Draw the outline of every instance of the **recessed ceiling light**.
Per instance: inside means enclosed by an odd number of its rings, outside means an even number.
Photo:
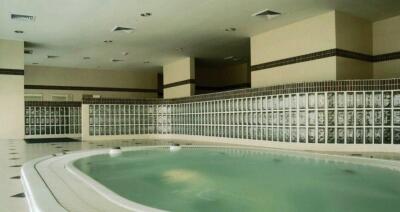
[[[107,43],[112,43],[114,41],[110,40],[105,40],[102,42]]]
[[[134,31],[134,29],[129,27],[116,26],[110,31],[115,32],[121,32],[130,33]]]
[[[24,49],[24,54],[32,54],[33,52],[33,50],[29,49]]]
[[[60,56],[52,55],[48,55],[47,58],[50,59],[54,59],[59,57]]]
[[[90,57],[86,56],[82,58],[85,60],[87,60],[92,59]]]
[[[124,60],[116,59],[111,59],[111,62],[122,62]]]
[[[228,56],[223,59],[225,60],[230,60],[234,58],[234,56]]]
[[[151,62],[149,61],[144,61],[144,64],[149,64]]]
[[[152,13],[148,12],[143,13],[139,14],[143,17],[148,17],[152,15]]]
[[[228,28],[226,28],[225,31],[229,32],[233,32],[237,30],[236,28],[232,27]]]
[[[267,19],[271,19],[276,17],[280,15],[281,15],[281,13],[267,9],[263,9],[265,10],[262,10],[253,14],[252,15],[252,16],[257,17],[266,17]]]
[[[11,14],[11,18],[12,20],[23,21],[35,21],[35,16],[28,15],[16,14]]]
[[[25,32],[21,30],[15,30],[14,32],[18,34],[23,34]]]

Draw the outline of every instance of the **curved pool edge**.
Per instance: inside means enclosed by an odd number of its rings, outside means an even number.
[[[152,208],[126,199],[120,196],[82,172],[72,164],[77,160],[86,157],[102,154],[108,154],[108,149],[95,150],[72,152],[65,155],[58,155],[54,157],[48,156],[30,161],[24,165],[21,171],[21,176],[29,207],[32,212],[47,212],[68,211],[58,200],[51,189],[46,183],[46,176],[42,177],[40,171],[36,169],[36,165],[46,162],[52,162],[56,163],[63,169],[53,170],[59,175],[67,175],[81,182],[81,187],[83,184],[94,193],[115,205],[128,211],[163,211],[158,209]],[[199,145],[183,145],[182,148],[234,148],[267,151],[280,155],[287,155],[309,159],[347,163],[377,167],[400,171],[400,161],[346,156],[291,150],[242,146],[235,146],[223,145],[217,146]],[[165,148],[168,146],[143,146],[141,147],[124,147],[121,151],[133,151],[146,149]]]
[[[66,212],[65,208],[58,202],[36,168],[36,164],[42,161],[47,160],[54,156],[46,156],[40,158],[29,161],[24,164],[21,169],[21,180],[28,205],[31,212],[42,212],[47,211]]]

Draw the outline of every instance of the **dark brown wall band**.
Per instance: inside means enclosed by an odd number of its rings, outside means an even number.
[[[195,80],[193,79],[187,79],[189,80],[185,80],[172,83],[166,84],[163,85],[164,90],[165,88],[169,88],[178,86],[188,84],[194,84],[195,82]]]
[[[378,55],[374,56],[356,52],[340,49],[329,49],[331,50],[326,50],[312,53],[293,57],[264,63],[256,65],[251,66],[251,71],[257,71],[271,68],[276,67],[292,64],[304,62],[330,57],[337,56],[359,60],[369,62],[380,62],[390,60],[400,59],[400,52],[396,52],[385,54]]]
[[[102,91],[121,92],[133,92],[152,93],[157,93],[157,89],[152,89],[132,88],[120,88],[100,87],[90,87],[70,86],[63,86],[43,85],[24,85],[25,89],[32,89],[51,90],[72,90],[91,91]]]
[[[0,75],[24,75],[24,70],[16,69],[0,69]]]

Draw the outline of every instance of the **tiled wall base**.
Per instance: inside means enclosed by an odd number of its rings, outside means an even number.
[[[117,140],[147,139],[150,140],[158,139],[169,140],[175,143],[179,143],[179,141],[188,141],[199,142],[208,142],[214,145],[218,143],[229,145],[240,145],[260,147],[293,150],[318,151],[346,152],[400,152],[400,145],[388,144],[375,145],[361,144],[321,144],[299,143],[265,141],[242,139],[227,138],[202,136],[180,135],[172,134],[150,134],[146,135],[141,135],[119,136],[90,136],[83,139],[84,141]]]

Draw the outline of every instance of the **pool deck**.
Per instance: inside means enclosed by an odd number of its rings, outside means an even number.
[[[23,188],[20,180],[21,170],[21,165],[30,160],[52,154],[73,151],[109,148],[117,146],[125,147],[130,146],[161,145],[173,143],[172,141],[166,140],[136,140],[114,141],[73,142],[63,143],[42,143],[28,144],[21,140],[0,140],[0,171],[2,183],[0,185],[0,199],[1,211],[14,211],[18,212],[29,211],[24,197]],[[349,152],[344,153],[340,152],[325,152],[319,151],[316,153],[320,153],[336,155],[343,155],[357,157],[376,158],[390,160],[400,160],[400,153],[365,153],[359,152],[355,153]],[[203,142],[179,141],[182,144],[210,145],[209,142],[201,143]],[[216,143],[214,145],[220,145],[222,144]]]

